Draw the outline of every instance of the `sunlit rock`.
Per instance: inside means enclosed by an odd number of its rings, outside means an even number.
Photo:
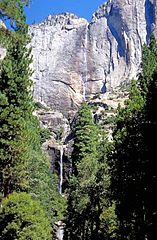
[[[100,7],[93,15],[91,22],[89,24],[85,19],[77,17],[73,14],[67,13],[52,16],[50,15],[43,23],[32,25],[29,30],[32,48],[34,75],[33,73],[34,87],[34,99],[38,102],[42,102],[53,109],[61,112],[67,118],[75,113],[82,101],[91,98],[98,94],[102,100],[108,97],[108,93],[112,91],[123,82],[127,82],[136,77],[140,70],[142,44],[148,43],[151,32],[156,30],[156,17],[157,15],[156,0],[110,0]]]

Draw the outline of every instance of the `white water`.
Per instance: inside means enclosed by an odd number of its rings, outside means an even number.
[[[58,228],[56,234],[57,240],[63,240],[64,230],[63,224],[60,220],[57,224],[58,224]]]
[[[63,192],[62,190],[63,180],[63,156],[65,144],[64,146],[63,144],[59,146],[58,149],[60,152],[60,160],[59,164],[60,166],[59,181],[59,192],[62,196]],[[56,229],[55,240],[63,240],[64,230],[64,225],[62,221],[58,221],[56,224]]]
[[[82,80],[83,92],[83,100],[86,101],[86,88],[87,78],[88,80],[87,75],[88,70],[87,65],[87,51],[88,35],[88,26],[86,26],[85,33],[84,43],[83,56],[83,63],[84,67],[83,65],[84,71]]]
[[[62,194],[62,190],[63,180],[63,157],[64,147],[62,146],[60,146],[60,176],[59,189],[59,193]]]

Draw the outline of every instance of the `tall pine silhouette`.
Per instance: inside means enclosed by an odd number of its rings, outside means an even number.
[[[157,77],[156,73],[157,65],[157,45],[154,37],[152,34],[150,41],[149,47],[144,46],[143,50],[142,65],[143,70],[139,77],[137,82],[133,81],[131,88],[129,99],[126,103],[125,108],[119,108],[116,127],[114,133],[114,150],[112,154],[112,162],[111,166],[112,172],[112,190],[114,198],[116,202],[116,209],[119,220],[119,239],[137,239],[142,240],[149,239],[155,239],[155,226],[157,218],[157,209],[155,205],[156,199],[153,195],[157,184],[156,180],[157,176],[155,164],[155,149],[156,145],[154,139],[157,133],[157,118],[156,120],[157,113],[155,103],[157,100],[157,91],[156,87]]]

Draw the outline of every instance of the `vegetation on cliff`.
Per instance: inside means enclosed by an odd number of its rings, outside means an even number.
[[[0,199],[0,238],[5,239],[52,239],[53,235],[54,225],[57,220],[64,220],[65,224],[64,240],[100,240],[104,239],[113,240],[151,240],[156,239],[157,208],[156,206],[157,198],[155,194],[157,184],[156,157],[156,149],[157,121],[157,112],[156,108],[157,96],[157,45],[155,37],[152,35],[148,46],[144,45],[142,60],[142,71],[137,80],[132,81],[129,92],[129,97],[124,107],[118,107],[117,115],[114,119],[114,127],[112,143],[108,141],[107,135],[104,131],[105,127],[100,125],[94,121],[91,108],[86,101],[81,106],[78,112],[74,128],[74,140],[72,158],[72,173],[63,197],[57,192],[57,176],[50,171],[50,163],[46,155],[41,151],[41,143],[49,136],[49,132],[41,131],[37,117],[33,115],[35,105],[32,98],[32,83],[31,79],[32,71],[30,67],[32,60],[27,26],[23,8],[30,2],[19,0],[1,0],[0,5],[0,17],[9,25],[7,30],[2,24],[0,28],[0,45],[6,49],[6,53],[0,64],[0,188],[1,192]],[[67,210],[65,213],[65,198],[67,198]]]

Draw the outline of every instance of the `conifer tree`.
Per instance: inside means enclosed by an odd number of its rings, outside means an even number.
[[[154,72],[157,68],[157,60],[156,62],[157,57],[157,53],[156,40],[154,34],[151,34],[149,46],[144,45],[143,47],[142,56],[142,64],[141,62],[142,71],[139,76],[139,80],[138,81],[142,96],[145,97],[148,92],[148,87],[152,79],[153,74]]]
[[[30,68],[31,58],[31,50],[28,46],[29,42],[29,38],[24,14],[23,7],[29,1],[12,0],[10,1],[4,0],[0,2],[0,13],[3,20],[10,21],[10,29],[2,28],[0,32],[0,45],[6,49],[6,54],[0,65],[0,126],[1,124],[0,133],[0,186],[2,198],[15,191],[19,192],[24,191],[28,192],[34,199],[39,200],[53,226],[55,220],[62,217],[64,209],[64,205],[63,197],[57,193],[57,186],[56,177],[52,175],[50,168],[50,164],[47,157],[42,153],[40,143],[41,143],[39,122],[35,116],[33,116],[34,106],[32,98],[32,82],[30,78],[32,73]]]
[[[17,24],[16,31],[12,32],[8,30],[2,30],[0,36],[1,43],[6,49],[6,55],[1,64],[0,75],[0,123],[1,127],[0,132],[0,156],[1,162],[0,166],[1,176],[1,189],[3,197],[15,190],[19,191],[27,189],[28,183],[28,173],[27,169],[29,158],[28,160],[26,126],[26,121],[32,113],[32,106],[31,87],[32,81],[31,83],[30,77],[32,73],[29,66],[31,62],[30,51],[27,47],[28,42],[27,27],[25,23],[25,19],[23,11],[23,6],[18,2],[19,4],[17,8],[21,14],[20,19],[21,25]],[[2,1],[1,4],[5,3]],[[7,2],[9,4],[8,0]]]
[[[109,236],[109,231],[106,230],[109,226],[107,222],[107,218],[105,215],[105,211],[109,206],[108,192],[110,180],[109,174],[109,170],[108,165],[104,156],[105,152],[104,148],[100,148],[101,138],[100,131],[98,127],[93,120],[91,109],[87,103],[83,103],[78,113],[75,129],[74,138],[74,149],[73,154],[74,170],[74,174],[70,180],[68,195],[68,203],[66,223],[65,234],[64,239],[72,240],[73,239],[83,239],[81,240],[90,239],[101,239],[105,237]]]
[[[148,239],[154,239],[156,217],[157,210],[155,204],[156,200],[153,196],[153,192],[155,191],[156,179],[155,161],[154,157],[155,151],[155,144],[151,137],[156,136],[157,132],[156,126],[157,122],[156,116],[157,114],[155,106],[156,96],[156,73],[157,45],[154,37],[152,36],[148,47],[144,46],[143,54],[142,71],[137,82],[133,82],[130,93],[129,99],[126,103],[125,108],[120,108],[118,112],[116,128],[114,134],[114,144],[115,148],[112,155],[112,189],[114,198],[116,202],[116,209],[119,220],[119,232],[120,234],[119,239],[139,239],[143,240]]]

